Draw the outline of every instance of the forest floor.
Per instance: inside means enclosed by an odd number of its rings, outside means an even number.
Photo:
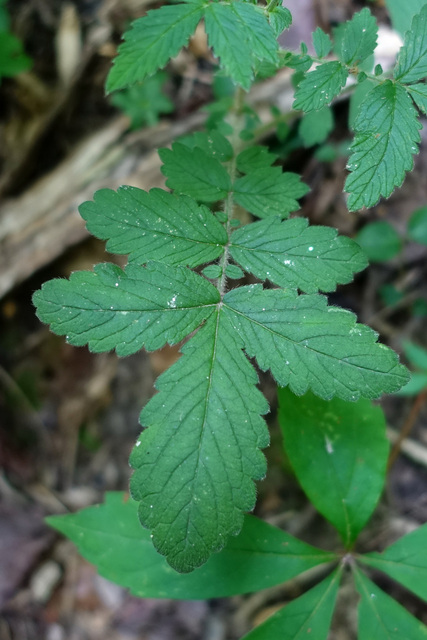
[[[130,471],[127,458],[139,432],[138,414],[154,392],[154,379],[178,357],[178,347],[119,359],[113,354],[92,355],[86,348],[72,348],[41,325],[35,315],[30,296],[45,281],[106,260],[103,243],[89,238],[77,214],[77,206],[101,186],[115,187],[122,182],[146,188],[164,184],[154,147],[201,124],[198,109],[211,99],[212,62],[202,36],[170,66],[166,89],[174,109],[151,130],[129,131],[129,123],[103,94],[105,78],[126,24],[156,4],[146,0],[15,0],[11,5],[13,27],[34,62],[32,70],[0,85],[0,273],[0,431],[0,640],[235,640],[306,586],[299,582],[247,596],[208,601],[139,600],[103,578],[77,552],[72,544],[54,533],[44,522],[44,516],[77,510],[102,501],[105,491],[127,491]],[[400,352],[403,337],[427,347],[426,316],[414,310],[413,300],[427,300],[427,249],[407,243],[398,258],[371,266],[350,285],[340,288],[330,297],[379,332],[382,340]],[[387,201],[362,214],[348,214],[342,192],[346,158],[339,154],[328,163],[317,159],[314,148],[286,151],[275,138],[265,140],[284,156],[284,167],[301,172],[312,191],[303,201],[302,211],[314,224],[327,224],[352,237],[369,220],[389,220],[403,236],[410,213],[427,202],[427,136],[424,128],[420,154],[403,187]],[[427,407],[419,402],[410,437],[389,473],[386,491],[371,524],[361,537],[360,544],[365,551],[379,549],[427,520]],[[268,419],[272,434],[268,476],[259,486],[256,514],[319,547],[334,548],[335,535],[307,501],[283,458],[276,418],[276,391],[270,376],[261,373],[261,387],[272,407]],[[285,46],[296,47],[301,40],[308,41],[317,23],[327,31],[364,5],[349,0],[305,0],[297,4],[295,19],[300,28],[289,36]],[[344,587],[330,640],[356,639],[353,595]],[[415,399],[392,396],[382,402],[392,434],[400,432],[409,419]],[[419,600],[382,577],[380,585],[427,624],[427,609]],[[334,106],[337,129],[331,142],[337,147],[350,137],[346,127],[348,104],[342,101]],[[378,291],[385,285],[392,285],[404,294],[398,303],[386,306]],[[373,9],[384,28],[388,26],[385,9],[372,4]],[[280,105],[289,93],[289,82],[272,98]]]

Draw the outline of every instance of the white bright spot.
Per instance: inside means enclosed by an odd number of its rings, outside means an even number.
[[[308,246],[308,251],[313,251],[313,247],[311,245],[309,248]]]
[[[332,443],[327,436],[325,436],[325,440],[326,450],[328,454],[332,454],[334,451],[333,445]]]

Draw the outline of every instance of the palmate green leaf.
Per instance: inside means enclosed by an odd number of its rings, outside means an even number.
[[[315,548],[252,516],[245,516],[243,527],[238,536],[231,537],[222,552],[211,557],[206,564],[190,574],[178,574],[153,547],[149,531],[141,528],[137,514],[138,504],[123,493],[107,493],[104,504],[86,508],[76,513],[47,518],[48,523],[75,543],[83,557],[94,565],[102,576],[130,590],[135,596],[147,598],[203,599],[224,597],[251,592],[280,584],[315,566],[336,560],[336,555]]]
[[[272,63],[276,63],[278,47],[275,34],[261,8],[238,0],[229,4],[213,2],[208,4],[204,11],[205,25],[209,44],[213,49],[215,56],[219,58],[221,65],[236,84],[248,90],[254,77],[254,71],[255,61],[266,60]]]
[[[166,185],[178,192],[186,194],[202,202],[214,202],[226,197],[231,188],[231,182],[225,167],[214,157],[198,147],[192,149],[180,143],[174,143],[171,149],[159,149],[159,155],[163,163],[162,172],[168,178]]]
[[[336,230],[323,226],[309,227],[306,218],[295,218],[283,222],[274,216],[243,227],[234,232],[231,239],[230,252],[234,260],[246,270],[262,280],[268,279],[279,286],[298,288],[306,293],[314,293],[318,291],[333,291],[337,285],[349,282],[355,273],[365,268],[368,264],[363,252],[353,240],[343,236],[337,236]]]
[[[237,203],[256,216],[262,218],[273,216],[287,217],[290,213],[299,209],[298,199],[304,196],[309,190],[306,184],[301,181],[299,175],[288,172],[283,173],[281,167],[265,167],[249,173],[234,182],[234,198]]]
[[[348,206],[350,211],[372,206],[377,203],[381,196],[388,197],[396,187],[401,185],[406,171],[413,168],[413,155],[417,153],[420,140],[419,130],[421,126],[410,98],[403,87],[388,80],[368,92],[361,106],[354,127],[357,133],[351,149],[352,153],[347,167],[351,172],[345,183],[345,190],[349,193]]]
[[[245,636],[243,640],[299,640],[305,638],[312,640],[327,640],[334,610],[342,571],[338,569],[320,583],[285,606],[251,632]]]
[[[151,530],[154,545],[177,571],[187,572],[204,563],[212,553],[223,548],[229,536],[239,532],[243,522],[243,512],[254,508],[256,494],[253,479],[263,478],[266,470],[265,458],[259,450],[269,443],[268,429],[260,415],[267,412],[268,406],[262,394],[256,389],[257,377],[253,368],[242,352],[240,340],[220,308],[183,348],[182,358],[158,379],[156,386],[159,390],[142,411],[141,424],[146,427],[131,455],[131,466],[135,469],[130,486],[132,496],[140,502],[139,513],[142,524]]]
[[[427,76],[427,5],[424,5],[419,14],[415,15],[412,21],[411,28],[405,35],[404,43],[399,53],[396,65],[394,71],[394,78],[399,81],[407,84],[417,82]]]
[[[118,55],[113,62],[113,66],[107,78],[106,87],[107,92],[111,92],[141,81],[165,66],[172,57],[176,56],[181,48],[186,45],[203,15],[202,2],[166,5],[148,12],[147,15],[134,21],[129,29],[124,35],[124,42],[119,48]]]
[[[86,222],[87,229],[96,237],[107,241],[106,249],[117,254],[129,254],[129,263],[141,264],[154,260],[168,264],[194,267],[216,259],[222,254],[227,240],[227,234],[224,228],[206,207],[200,206],[193,200],[186,196],[177,197],[161,189],[152,189],[149,193],[134,187],[123,186],[116,191],[104,189],[95,193],[94,200],[82,204],[79,208],[80,213]]]
[[[348,76],[348,72],[344,66],[338,61],[332,61],[321,64],[313,71],[308,73],[299,85],[295,93],[295,100],[293,104],[293,108],[308,112],[314,110],[319,110],[331,103],[334,97],[340,93],[346,82]]]
[[[340,60],[345,64],[349,66],[356,66],[373,54],[376,47],[377,41],[378,26],[375,19],[368,8],[364,8],[359,12],[354,14],[352,19],[339,26],[335,31],[335,37],[336,43],[334,50]]]
[[[335,395],[345,400],[357,400],[360,396],[374,398],[385,392],[391,392],[401,387],[409,378],[406,368],[398,363],[396,354],[384,345],[376,343],[377,335],[370,328],[356,323],[354,314],[339,308],[328,307],[326,298],[319,295],[298,296],[296,292],[280,290],[264,290],[261,285],[251,285],[232,290],[224,296],[223,307],[228,318],[243,340],[247,354],[251,357],[255,357],[262,370],[270,369],[277,382],[283,386],[287,385],[296,395],[302,395],[310,388],[318,396],[327,400]]]
[[[51,324],[52,330],[59,335],[66,335],[67,342],[78,347],[87,344],[92,351],[101,352],[116,349],[118,355],[124,356],[136,352],[144,346],[148,350],[157,350],[167,343],[174,344],[180,341],[212,314],[219,299],[218,290],[209,282],[188,269],[151,262],[145,268],[135,265],[128,265],[124,271],[117,266],[107,263],[96,265],[93,272],[83,271],[73,273],[69,280],[57,279],[47,282],[33,297],[39,319],[43,322]]]
[[[358,558],[361,562],[371,567],[382,571],[427,602],[427,557],[426,553],[427,543],[427,523],[412,532],[404,536],[387,548],[381,553],[371,553],[362,555]]]
[[[351,403],[335,398],[327,402],[316,397],[311,393],[299,398],[286,389],[279,389],[279,399],[280,405],[279,420],[284,439],[285,450],[302,488],[320,513],[333,524],[340,534],[346,547],[350,548],[374,511],[383,489],[386,471],[389,447],[386,436],[385,419],[381,408],[372,404],[369,400],[361,399],[356,403]]]
[[[360,600],[358,608],[358,640],[365,640],[371,639],[379,640],[427,640],[427,627],[425,626],[392,598],[386,594],[371,581],[361,572],[355,568],[354,576],[357,590],[360,595]]]

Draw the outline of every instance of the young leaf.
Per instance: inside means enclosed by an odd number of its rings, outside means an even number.
[[[298,640],[304,638],[310,638],[310,640],[327,640],[333,613],[335,606],[341,574],[341,569],[337,569],[320,583],[285,606],[248,634],[241,640],[290,640]]]
[[[345,400],[356,400],[361,396],[369,398],[378,397],[381,393],[398,389],[409,379],[406,368],[398,363],[396,354],[382,344],[376,343],[377,335],[371,329],[355,322],[355,316],[350,312],[334,307],[327,307],[326,297],[318,295],[299,296],[291,290],[264,290],[260,284],[231,290],[224,297],[224,311],[242,338],[248,356],[255,357],[262,370],[270,369],[277,382],[283,386],[288,385],[295,394],[302,395],[310,388],[321,398],[330,399],[335,395]]]
[[[418,152],[418,144],[420,140],[419,130],[421,126],[418,121],[416,112],[406,91],[403,87],[387,79],[368,93],[360,108],[355,124],[356,136],[351,149],[352,153],[347,167],[351,172],[346,181],[345,190],[349,193],[348,204],[350,211],[372,206],[382,197],[388,197],[396,186],[401,186],[405,173],[413,167],[413,155]]]
[[[343,24],[336,30],[335,34],[337,43],[334,49],[338,57],[345,65],[352,66],[356,66],[373,54],[376,47],[378,29],[376,21],[367,7],[353,15],[352,19]]]
[[[277,6],[273,10],[269,12],[268,16],[269,22],[274,33],[276,37],[279,37],[283,31],[287,30],[291,26],[292,22],[292,16],[289,10],[285,7]]]
[[[265,476],[266,462],[259,449],[267,446],[269,439],[267,427],[260,415],[267,412],[268,406],[262,394],[256,389],[257,377],[253,368],[243,355],[238,337],[222,311],[218,310],[183,348],[182,358],[158,379],[156,386],[159,390],[142,411],[141,424],[146,427],[131,455],[131,466],[135,469],[130,486],[132,496],[140,502],[139,513],[142,524],[152,531],[154,545],[177,571],[187,572],[204,563],[212,553],[223,548],[229,536],[240,532],[243,520],[242,511],[250,511],[255,505],[255,487],[252,480]]]
[[[191,149],[180,143],[174,143],[171,149],[159,149],[159,155],[163,163],[162,172],[168,179],[165,184],[179,193],[183,193],[203,202],[214,202],[224,198],[231,189],[231,181],[225,168],[218,160],[198,147]]]
[[[422,80],[427,74],[427,5],[424,5],[419,14],[415,15],[412,22],[411,28],[405,35],[404,43],[399,53],[397,63],[394,72],[394,78],[399,81],[408,84]]]
[[[299,127],[299,134],[303,140],[304,146],[308,147],[324,142],[333,128],[334,123],[333,112],[329,107],[324,107],[318,111],[312,111],[302,117]]]
[[[332,48],[332,43],[330,38],[320,27],[316,27],[318,28],[313,32],[312,36],[313,44],[316,54],[319,58],[326,57],[330,52]]]
[[[204,12],[206,30],[209,44],[213,49],[215,56],[219,58],[221,66],[237,85],[238,84],[248,91],[254,76],[252,50],[246,26],[241,20],[240,16],[234,9],[233,5],[213,2],[207,5]]]
[[[409,220],[408,225],[408,234],[411,239],[423,245],[427,245],[427,207],[422,207],[414,211]]]
[[[107,241],[106,248],[113,253],[129,255],[129,263],[141,264],[154,260],[172,265],[186,265],[193,267],[217,259],[223,252],[223,248],[227,241],[227,234],[224,228],[206,207],[200,206],[193,200],[186,196],[177,197],[161,189],[153,189],[148,193],[135,187],[122,186],[116,192],[105,188],[95,193],[94,200],[82,204],[78,210],[86,222],[87,229],[96,237]]]
[[[69,343],[76,346],[88,345],[93,352],[102,352],[114,349],[122,356],[134,353],[144,346],[148,350],[156,350],[168,343],[175,345],[211,315],[219,298],[218,290],[209,282],[188,269],[151,262],[145,268],[135,265],[128,265],[124,271],[115,265],[106,263],[96,265],[93,272],[83,271],[73,273],[69,280],[57,279],[45,283],[41,289],[34,294],[33,300],[38,310],[38,316],[42,322],[50,323],[53,331],[59,335],[65,335]]]
[[[236,165],[238,170],[242,173],[248,173],[269,167],[277,160],[278,156],[269,152],[267,148],[263,146],[254,145],[249,147],[243,151],[239,153],[236,159]]]
[[[186,45],[203,15],[202,3],[193,2],[170,5],[165,5],[159,8],[148,12],[147,15],[134,21],[129,29],[124,35],[124,42],[119,48],[118,55],[113,62],[113,66],[107,78],[106,89],[108,93],[125,87],[143,80],[165,66],[172,57],[176,56],[181,48]]]
[[[266,219],[243,227],[234,232],[231,238],[230,252],[234,260],[246,270],[262,280],[268,279],[279,286],[298,288],[306,293],[314,293],[318,291],[333,291],[338,283],[350,282],[354,274],[367,266],[366,258],[355,242],[346,237],[338,236],[336,230],[329,227],[309,227],[306,218],[295,218],[283,222],[274,216]]]
[[[307,74],[298,87],[295,93],[295,100],[292,108],[308,112],[314,110],[319,110],[330,103],[334,97],[338,95],[345,84],[348,76],[348,72],[339,61],[332,61],[320,65],[313,71]]]
[[[427,547],[427,523],[412,532],[404,536],[387,548],[381,553],[373,553],[365,554],[359,557],[360,561],[369,566],[382,571],[427,602],[427,557],[425,551]]]
[[[356,241],[361,247],[370,261],[380,262],[389,260],[396,256],[402,249],[402,241],[399,235],[392,225],[386,221],[377,221],[365,225],[356,237]]]
[[[128,115],[130,119],[132,129],[137,129],[146,125],[153,126],[158,123],[160,115],[173,111],[174,106],[170,99],[163,93],[163,86],[167,77],[166,72],[159,72],[155,76],[148,78],[143,82],[116,93],[111,99],[112,104]]]
[[[81,554],[94,565],[102,576],[130,590],[132,594],[144,598],[205,599],[232,596],[270,587],[282,583],[315,566],[336,560],[335,554],[315,548],[252,516],[245,516],[242,530],[238,536],[232,536],[223,550],[209,559],[207,563],[190,574],[179,574],[172,570],[164,558],[154,550],[149,532],[141,528],[137,514],[138,504],[122,493],[107,493],[104,504],[86,508],[76,513],[47,518],[48,524],[64,534],[77,545]]]
[[[234,184],[234,199],[239,204],[257,217],[264,218],[272,216],[288,217],[289,213],[298,209],[299,205],[297,199],[303,197],[309,190],[306,184],[301,181],[299,175],[288,172],[283,173],[281,167],[269,167],[254,171],[236,180]]]
[[[358,639],[363,640],[373,638],[377,640],[427,640],[427,628],[393,599],[386,594],[367,578],[363,573],[356,569],[354,575],[357,590],[360,595],[360,600],[358,608]]]
[[[389,449],[386,433],[384,415],[381,408],[362,398],[356,403],[349,403],[336,398],[327,402],[316,397],[311,393],[298,398],[287,389],[279,389],[280,412],[279,419],[283,434],[286,453],[301,485],[310,500],[323,516],[333,524],[340,534],[347,548],[351,547],[373,512],[383,489]]]

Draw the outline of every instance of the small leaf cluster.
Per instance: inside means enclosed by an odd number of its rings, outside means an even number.
[[[280,408],[279,416],[286,454],[304,491],[318,510],[337,530],[343,542],[343,550],[328,551],[314,547],[252,516],[245,516],[243,527],[238,536],[231,538],[221,552],[212,556],[205,565],[186,575],[174,573],[152,546],[149,533],[140,531],[137,516],[138,504],[124,494],[108,493],[105,504],[85,509],[75,514],[49,518],[49,523],[70,538],[78,547],[81,554],[96,566],[101,575],[127,588],[136,596],[152,598],[205,599],[242,594],[281,584],[314,567],[321,567],[326,577],[273,615],[245,636],[245,640],[274,640],[279,637],[291,640],[307,636],[322,640],[327,639],[342,577],[350,569],[359,598],[358,611],[358,640],[402,638],[421,640],[427,638],[427,628],[378,587],[361,568],[381,571],[427,602],[427,565],[425,551],[427,540],[427,524],[399,539],[381,553],[358,553],[355,549],[357,539],[373,512],[383,490],[389,447],[386,437],[385,420],[382,409],[364,398],[352,404],[339,399],[325,401],[310,393],[298,398],[286,388],[279,392]],[[108,535],[108,548],[101,548],[98,541]]]
[[[0,80],[5,77],[13,77],[24,71],[28,70],[32,66],[32,61],[24,52],[21,40],[11,33],[10,28],[10,18],[6,6],[6,0],[0,0]]]
[[[261,371],[270,370],[276,382],[300,396],[310,389],[320,398],[356,401],[361,397],[374,398],[404,386],[409,374],[391,350],[377,342],[377,333],[357,322],[353,313],[328,304],[325,294],[348,281],[368,263],[358,244],[327,227],[311,226],[302,218],[289,218],[308,189],[297,175],[275,166],[276,156],[261,146],[248,144],[247,117],[241,89],[237,91],[226,122],[207,133],[198,132],[159,151],[167,186],[174,192],[155,188],[148,192],[132,187],[100,191],[79,209],[92,235],[107,241],[107,251],[130,256],[125,269],[103,262],[90,271],[73,273],[69,280],[52,280],[33,296],[39,318],[73,345],[99,352],[114,350],[121,356],[183,342],[181,358],[155,382],[158,392],[144,408],[139,419],[144,429],[129,459],[134,471],[130,487],[142,525],[150,530],[153,544],[175,570],[188,573],[205,562],[243,528],[243,512],[253,510],[256,494],[254,481],[265,477],[266,465],[262,450],[270,441],[264,417],[269,406],[257,387],[258,375],[247,357],[254,358]],[[224,71],[244,88],[250,87],[257,61],[274,61],[278,55],[277,29],[290,24],[288,12],[270,3],[266,9],[245,1],[209,3],[193,0],[152,11],[132,25],[106,84],[110,90],[147,78],[165,64],[187,41],[200,19],[204,19],[209,41]],[[371,32],[359,43],[358,29],[371,24],[371,17],[363,14],[342,32],[340,49],[345,65],[357,64],[375,44]],[[301,83],[297,100],[308,91],[310,75]],[[341,62],[331,62],[338,75],[347,73]],[[245,272],[255,284],[237,286]],[[259,220],[245,225],[251,214]]]
[[[425,115],[427,108],[427,86],[423,81],[427,74],[427,66],[425,52],[427,44],[427,6],[423,6],[420,12],[414,16],[411,27],[407,32],[394,69],[391,74],[385,73],[377,64],[374,74],[370,72],[377,39],[377,24],[367,7],[354,15],[352,19],[335,29],[333,45],[328,36],[318,28],[313,35],[313,43],[318,59],[311,58],[304,50],[299,57],[293,56],[284,59],[284,63],[299,68],[309,69],[314,61],[318,64],[314,70],[306,72],[299,84],[295,95],[294,108],[305,112],[320,111],[342,92],[349,77],[354,77],[358,83],[368,83],[370,87],[360,105],[353,125],[355,134],[348,165],[350,173],[345,184],[345,189],[348,193],[348,208],[353,211],[376,204],[381,197],[388,197],[396,186],[401,186],[406,172],[413,168],[413,155],[418,153],[421,126],[417,114],[417,108]],[[337,59],[324,61],[332,48]]]

